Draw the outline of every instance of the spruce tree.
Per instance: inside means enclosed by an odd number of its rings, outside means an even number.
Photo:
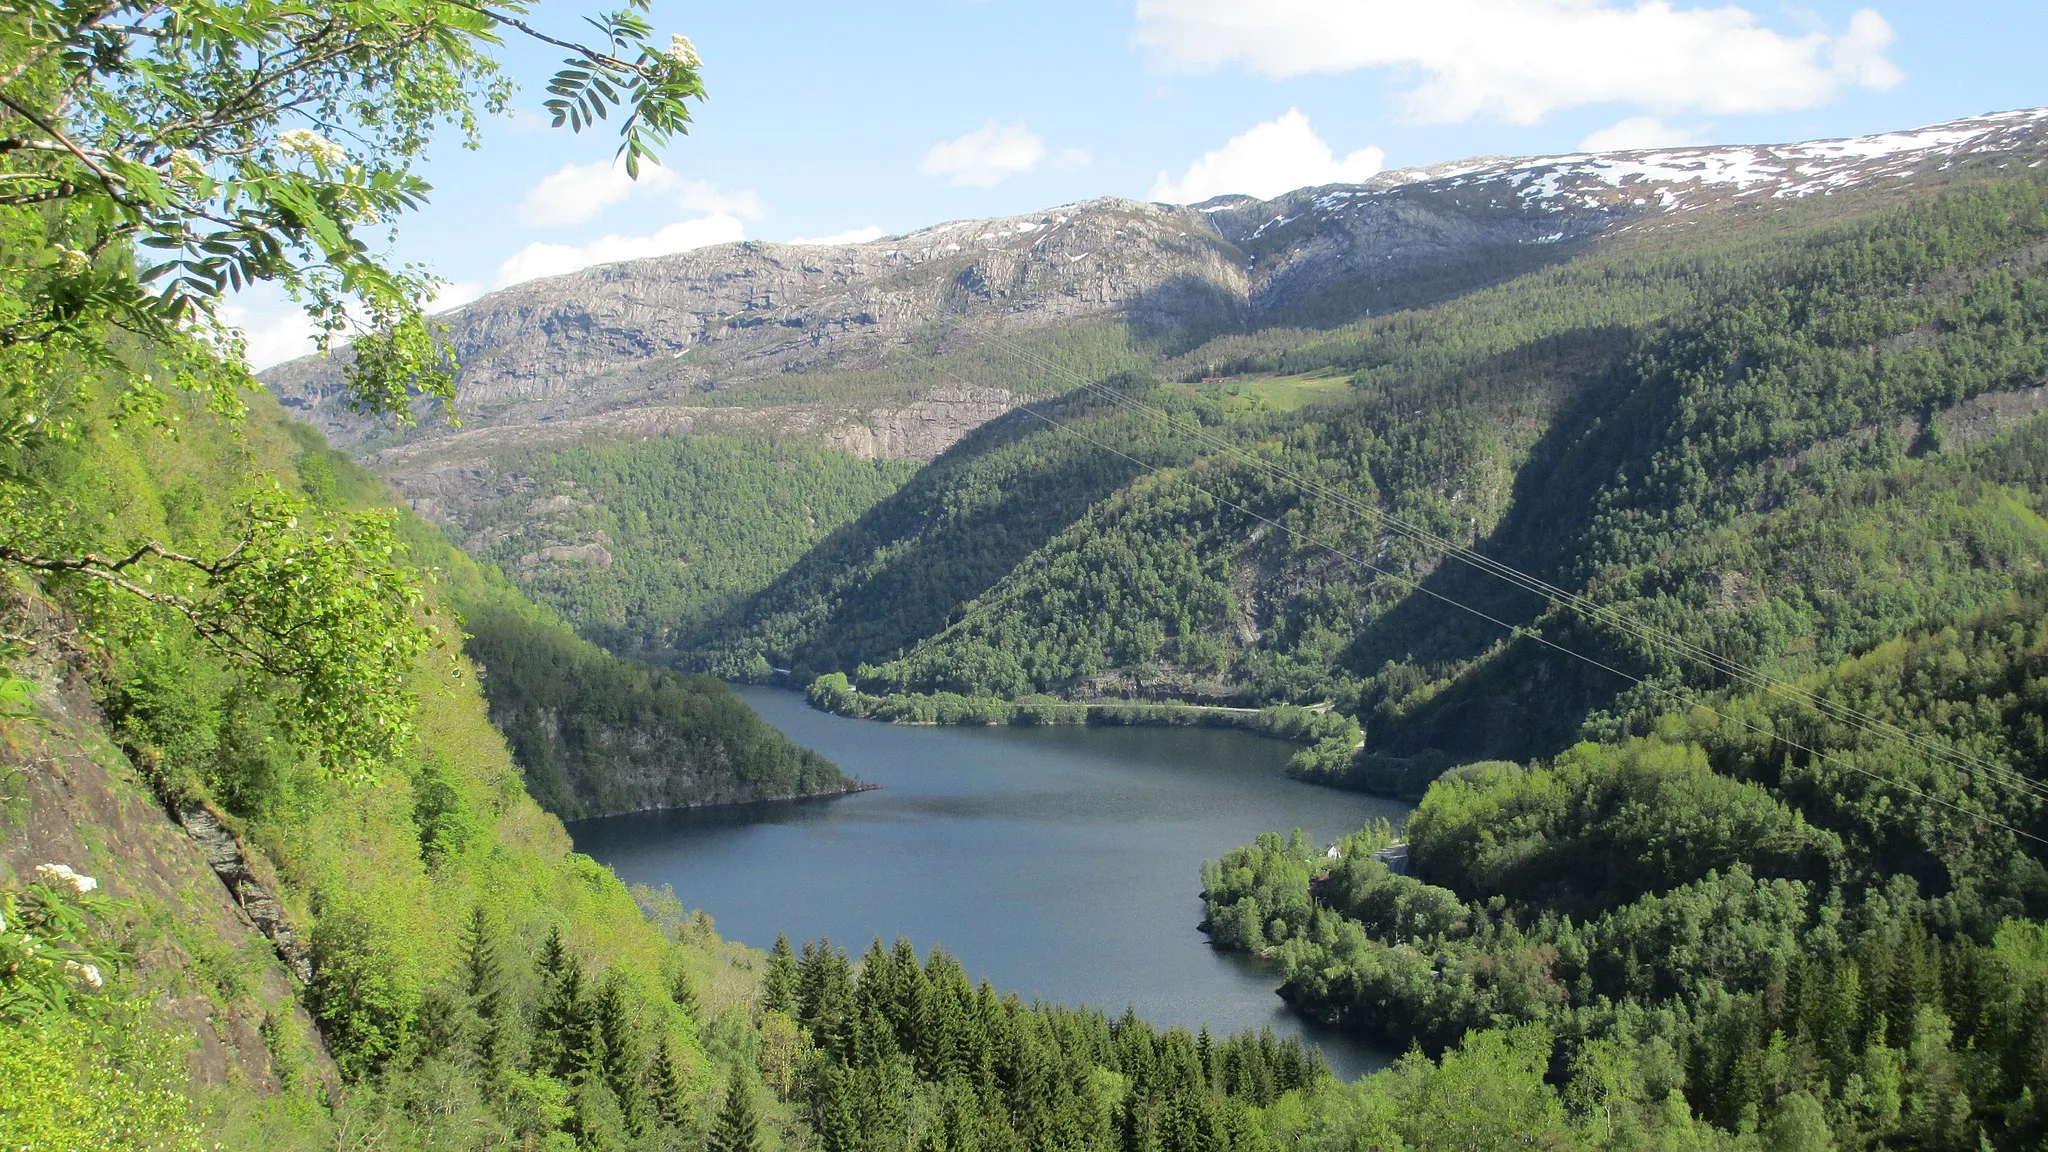
[[[641,1092],[639,1047],[623,974],[615,969],[606,974],[592,1000],[590,1014],[593,1037],[591,1066],[615,1095],[629,1128],[637,1134],[645,1129],[645,1102]]]
[[[493,936],[484,908],[480,903],[472,911],[464,930],[461,943],[465,977],[465,988],[479,1025],[474,1033],[473,1050],[478,1064],[488,1075],[496,1070],[503,1042],[503,1024],[504,990],[501,969]]]
[[[706,1152],[760,1152],[756,1118],[751,1096],[740,1074],[735,1072],[730,1080],[725,1102],[706,1143]]]
[[[548,936],[543,941],[535,963],[536,969],[543,978],[551,978],[559,972],[562,963],[568,954],[565,943],[562,938],[560,926],[551,926]]]
[[[480,903],[472,909],[464,929],[461,941],[467,994],[474,1000],[497,990],[500,977],[500,967],[492,934],[485,909]]]
[[[649,1069],[647,1089],[653,1108],[663,1122],[676,1127],[682,1126],[687,1118],[687,1106],[681,1074],[664,1035],[657,1039],[656,1053]]]
[[[1118,1152],[1152,1152],[1152,1136],[1145,1112],[1143,1099],[1136,1090],[1127,1092],[1116,1113],[1116,1132]]]
[[[906,1051],[915,1051],[917,1046],[915,1031],[918,1009],[926,984],[922,970],[912,945],[907,938],[898,937],[891,956],[892,964],[896,971],[895,1003],[889,1010],[892,1021],[898,1033],[899,1047]]]
[[[532,1061],[534,1069],[564,1080],[571,1080],[590,1048],[588,1009],[582,987],[582,967],[573,957],[558,951],[552,965],[543,964],[543,972],[552,967],[553,975],[544,990],[536,1012],[533,1028]],[[550,942],[559,945],[558,937],[551,933]]]
[[[812,1121],[822,1152],[859,1152],[861,1127],[852,1090],[849,1085],[851,1071],[841,1066],[833,1066],[827,1072],[812,1105]]]
[[[802,949],[801,959],[797,963],[797,977],[793,989],[794,1008],[797,1018],[808,1027],[817,1030],[826,994],[825,987],[827,980],[825,972],[830,941],[817,945],[807,940]]]
[[[699,1004],[690,975],[686,970],[678,969],[669,988],[672,1001],[694,1022],[698,1021]]]

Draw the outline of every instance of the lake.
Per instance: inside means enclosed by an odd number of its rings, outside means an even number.
[[[794,944],[826,936],[856,956],[875,938],[910,937],[921,954],[936,944],[953,953],[972,976],[1024,997],[1119,1012],[1128,1005],[1157,1025],[1207,1026],[1218,1034],[1269,1026],[1317,1044],[1340,1075],[1353,1076],[1384,1064],[1385,1054],[1299,1021],[1276,996],[1277,975],[1254,960],[1214,951],[1201,931],[1200,864],[1267,830],[1306,829],[1320,844],[1357,829],[1371,818],[1404,819],[1408,805],[1301,783],[1283,775],[1293,745],[1232,730],[1145,728],[947,728],[898,726],[821,714],[793,691],[742,686],[740,694],[775,727],[881,790],[832,799],[613,817],[570,824],[576,847],[608,865],[629,883],[671,884],[686,906],[708,911],[724,936],[764,948],[785,932]]]

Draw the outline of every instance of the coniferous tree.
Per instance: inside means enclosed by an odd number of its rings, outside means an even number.
[[[812,1107],[812,1121],[824,1152],[857,1152],[861,1147],[861,1127],[848,1071],[842,1066],[833,1068],[825,1074]]]
[[[590,1064],[616,1097],[629,1128],[636,1133],[643,1131],[646,1123],[645,1103],[641,1090],[640,1051],[623,974],[615,969],[605,975],[590,1003],[590,1030],[594,1040]]]
[[[543,950],[543,972],[552,971],[536,1011],[533,1025],[532,1064],[534,1069],[564,1080],[571,1080],[587,1060],[592,1046],[589,1023],[589,1007],[583,991],[583,975],[580,963],[560,948],[558,937],[552,933],[548,941],[557,948]]]
[[[735,1072],[730,1081],[724,1104],[706,1143],[706,1152],[759,1152],[758,1125],[750,1092],[739,1073]]]
[[[789,1013],[794,1008],[796,988],[798,977],[797,966],[786,934],[779,934],[768,956],[762,1005],[765,1010]]]
[[[551,927],[549,933],[543,942],[535,961],[536,969],[544,982],[551,982],[559,975],[564,965],[570,958],[559,925]]]
[[[497,991],[501,973],[493,936],[484,905],[478,904],[473,908],[464,928],[461,944],[467,993],[473,1001]]]
[[[918,1047],[916,1027],[926,982],[913,946],[906,938],[899,936],[889,958],[895,971],[894,1002],[887,1008],[897,1032],[899,1050],[914,1054]]]
[[[647,1081],[647,1094],[656,1113],[664,1123],[678,1127],[682,1126],[687,1118],[687,1104],[681,1072],[676,1063],[665,1036],[657,1038],[656,1053],[650,1065]]]
[[[501,969],[493,936],[484,907],[480,903],[473,910],[466,924],[461,942],[466,991],[478,1023],[473,1038],[473,1051],[478,1064],[488,1075],[496,1070],[503,1045],[504,988]]]
[[[795,960],[797,976],[792,992],[794,1014],[802,1021],[809,1025],[813,1010],[821,993],[823,977],[821,965],[822,948],[819,943],[807,939],[801,947],[801,955]]]
[[[1138,1092],[1134,1090],[1128,1092],[1118,1109],[1117,1126],[1118,1152],[1151,1152],[1153,1145],[1143,1100]]]
[[[678,969],[670,986],[671,1000],[694,1022],[698,1021],[699,1004],[691,977],[686,970]]]

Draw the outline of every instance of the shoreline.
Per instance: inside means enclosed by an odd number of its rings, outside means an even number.
[[[1013,727],[1065,726],[1230,728],[1307,747],[1296,758],[1348,761],[1362,746],[1364,734],[1355,720],[1327,705],[1276,705],[1254,708],[1158,701],[1071,701],[1049,696],[1028,696],[1013,700],[948,693],[879,695],[862,692],[841,673],[829,673],[815,679],[804,692],[810,706],[829,714],[910,726]]]
[[[699,811],[710,809],[834,799],[883,789],[883,785],[849,777],[848,785],[818,791],[750,797],[742,799],[714,800],[624,808],[612,811],[589,813],[570,818],[557,817],[565,825],[622,816]]]

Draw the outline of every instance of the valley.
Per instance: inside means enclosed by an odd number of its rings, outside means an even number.
[[[0,963],[0,1147],[598,1152],[1345,1152],[1366,1149],[2035,1149],[2048,1131],[2048,110],[2016,110],[1850,139],[1489,157],[1373,174],[1329,155],[1355,182],[1171,205],[1108,196],[863,240],[718,243],[513,283],[430,318],[433,282],[376,254],[366,235],[420,204],[425,140],[509,99],[492,62],[525,10],[347,7],[333,29],[261,7],[126,25],[0,20],[11,46],[0,219]],[[629,9],[547,83],[555,120],[613,133],[625,174],[686,133],[704,61]],[[341,346],[250,376],[220,308],[245,281],[281,285]],[[748,199],[662,170],[645,188],[744,216]],[[184,97],[188,75],[241,95],[235,114]]]
[[[1163,701],[1247,707],[1331,701],[1365,725],[1370,761],[1325,774],[1363,779],[1450,759],[1553,754],[1589,723],[1638,726],[1677,692],[1717,689],[1722,681],[1485,575],[1455,557],[1465,546],[1605,606],[1739,648],[1742,662],[1787,675],[1824,667],[1904,619],[1989,606],[2010,582],[1980,570],[2038,566],[2044,542],[1991,489],[1949,508],[1962,474],[1998,481],[1981,448],[2024,420],[2048,374],[2023,317],[1971,318],[2039,273],[2041,243],[2015,193],[2048,144],[2038,114],[2013,113],[1854,141],[1460,164],[1260,203],[1232,197],[1189,211],[1094,201],[1031,217],[957,224],[855,247],[831,288],[799,278],[719,325],[699,312],[689,373],[640,360],[646,393],[615,391],[610,368],[566,389],[560,412],[510,404],[495,344],[477,345],[462,394],[479,406],[462,432],[420,428],[395,447],[320,404],[317,364],[270,373],[287,402],[304,404],[414,504],[602,644],[645,660],[747,681],[841,673],[871,695]],[[895,395],[1003,397],[900,463],[830,464],[871,453],[828,420],[833,404],[866,404]],[[816,337],[801,364],[784,344],[760,345],[755,319],[812,332],[817,308],[897,284],[925,327]],[[828,254],[754,246],[607,269],[599,278],[625,301],[640,283],[724,283],[763,261],[823,268]],[[1201,278],[1237,293],[1223,313],[1053,275],[1080,250],[1113,252],[1136,282]],[[1698,366],[1738,317],[1776,326],[1771,363],[1740,364],[1725,390]],[[642,448],[556,438],[587,420],[639,419],[655,398],[705,423],[641,430]],[[1848,524],[1940,525],[1985,542],[1975,555],[1926,543],[1871,551],[1847,541]],[[765,467],[782,468],[802,513],[774,511],[739,537],[701,520],[703,508],[754,509]],[[1854,311],[1817,321],[1756,310],[1758,301],[1831,299],[1861,293]],[[502,332],[513,298],[491,298],[455,316],[456,332]],[[1616,676],[1503,630],[1526,627],[1624,671]],[[587,277],[556,285],[586,306],[595,291]],[[1319,293],[1341,291],[1350,314],[1323,314]],[[1850,475],[1896,475],[1879,489],[1844,487]]]

